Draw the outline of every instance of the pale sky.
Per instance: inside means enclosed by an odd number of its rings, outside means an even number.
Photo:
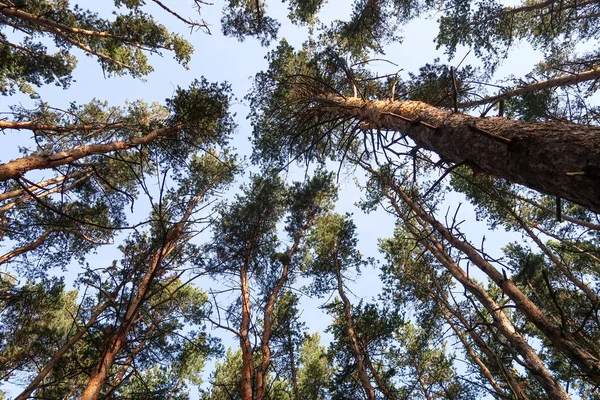
[[[94,99],[106,100],[112,105],[122,105],[127,100],[141,99],[147,102],[157,101],[163,103],[165,99],[171,96],[177,86],[186,87],[196,78],[204,76],[210,81],[227,81],[231,83],[234,93],[239,100],[233,107],[239,127],[232,143],[244,156],[251,153],[247,138],[252,134],[246,116],[248,108],[242,99],[250,88],[254,74],[268,65],[264,59],[267,49],[261,47],[256,40],[248,39],[242,44],[235,39],[223,37],[220,31],[221,8],[224,2],[220,1],[211,6],[203,6],[202,17],[211,27],[212,35],[196,32],[192,34],[172,17],[156,7],[156,18],[172,30],[179,32],[196,47],[188,70],[177,64],[167,52],[164,57],[152,56],[152,64],[156,71],[146,77],[145,82],[127,77],[105,79],[98,62],[75,51],[80,63],[74,73],[75,81],[67,91],[51,86],[40,87],[39,92],[43,100],[56,107],[67,107],[72,100],[82,104]],[[396,72],[399,68],[403,69],[402,76],[406,77],[409,71],[416,72],[418,68],[438,56],[443,63],[446,59],[442,51],[436,50],[433,41],[437,31],[437,23],[433,20],[416,20],[403,28],[404,43],[387,47],[385,57],[399,66],[383,63],[373,64],[381,74]],[[361,253],[378,258],[377,239],[391,236],[395,219],[381,212],[366,216],[353,204],[360,199],[360,193],[354,186],[351,176],[342,175],[340,179],[341,189],[337,212],[354,212],[354,220],[358,227]],[[307,38],[307,29],[293,26],[286,21],[287,8],[280,1],[270,1],[269,9],[282,23],[279,37],[285,37],[291,45],[298,46]],[[539,56],[534,54],[527,45],[523,45],[509,60],[504,63],[498,75],[513,73],[518,76],[530,71]],[[492,233],[484,231],[483,224],[472,224],[468,206],[463,204],[463,217],[467,220],[465,229],[475,244],[479,244],[483,235],[495,246],[507,240],[508,236],[502,233]],[[365,270],[357,282],[350,286],[354,294],[368,299],[377,292],[380,285],[377,271]],[[17,146],[26,143],[25,137],[29,132],[5,132],[0,156],[3,163],[18,156]],[[306,299],[303,303],[305,308],[304,315],[311,331],[324,329],[329,321],[315,308],[324,301]],[[324,22],[349,15],[350,9],[349,2],[341,0],[331,1],[324,7],[321,17]],[[95,264],[107,264],[120,256],[115,249],[101,248],[98,255],[90,255]],[[20,102],[24,105],[32,105],[31,100],[22,96],[0,97],[0,111],[5,112],[9,105]],[[191,1],[176,2],[177,10],[186,15],[192,16]],[[84,0],[77,3],[83,8],[98,9],[98,1]],[[305,170],[292,169],[289,175],[290,179],[302,179]],[[460,49],[452,63],[458,63],[467,52]],[[222,334],[226,344],[237,346],[237,341],[232,341],[228,334]],[[135,217],[144,218],[147,210],[137,211]],[[454,195],[450,202],[454,207],[461,198]],[[464,63],[476,63],[475,57],[470,55]],[[238,187],[244,178],[240,177],[234,187]],[[327,335],[322,335],[322,340],[328,340]],[[214,330],[210,332],[218,335],[218,331]]]

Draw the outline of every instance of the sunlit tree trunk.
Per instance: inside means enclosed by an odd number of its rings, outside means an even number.
[[[253,400],[253,373],[254,369],[253,350],[250,338],[250,293],[248,277],[248,266],[243,267],[240,274],[241,292],[241,301],[242,309],[240,331],[240,345],[242,353],[241,389],[242,400]]]
[[[579,366],[586,376],[596,384],[600,384],[600,361],[596,354],[592,352],[590,344],[582,341],[579,336],[576,340],[567,332],[548,319],[546,315],[516,286],[514,282],[507,278],[485,259],[468,243],[458,238],[432,215],[423,210],[413,199],[398,186],[392,182],[387,181],[391,188],[413,212],[419,221],[425,226],[429,226],[455,248],[463,252],[466,257],[483,272],[512,300],[519,311],[544,334],[554,346],[574,363]]]
[[[582,205],[596,212],[600,212],[600,135],[600,128],[560,121],[546,122],[528,122],[508,120],[502,117],[480,118],[458,113],[450,113],[419,101],[378,101],[332,95],[311,98],[314,107],[308,113],[319,114],[328,119],[354,119],[363,123],[363,127],[375,136],[374,129],[398,132],[411,138],[419,147],[436,152],[445,162],[462,163],[475,169]],[[393,143],[383,141],[381,146],[393,146]]]

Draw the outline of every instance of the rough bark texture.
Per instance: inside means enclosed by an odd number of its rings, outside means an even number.
[[[411,138],[418,146],[435,152],[446,162],[463,163],[483,172],[529,187],[544,193],[557,196],[582,205],[596,212],[600,212],[600,128],[564,122],[532,122],[512,121],[501,117],[479,118],[463,114],[447,112],[421,102],[409,101],[396,102],[382,101],[365,101],[359,98],[345,98],[338,96],[321,96],[313,99],[319,112],[330,117],[353,118],[366,123],[368,127],[400,132]]]
[[[428,240],[422,242],[432,254],[452,275],[456,279],[464,286],[466,290],[475,296],[479,302],[483,305],[493,318],[494,324],[502,334],[511,344],[514,349],[522,356],[527,367],[546,391],[551,398],[567,400],[571,398],[562,386],[552,375],[548,370],[534,349],[529,345],[525,339],[515,328],[500,306],[493,300],[485,290],[471,279],[462,269],[459,265],[455,263],[445,251],[442,246],[433,236],[429,236]],[[412,221],[410,221],[404,216],[405,221],[407,226],[417,237],[421,236],[412,225]]]

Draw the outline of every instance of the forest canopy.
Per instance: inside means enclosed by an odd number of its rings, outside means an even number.
[[[92,10],[65,0],[0,0],[0,126],[5,140],[0,170],[0,398],[272,400],[329,399],[600,399],[600,115],[598,105],[600,2],[587,0],[528,0],[516,5],[498,1],[369,0],[341,1],[283,0],[284,10],[272,1],[228,0],[221,6],[200,1],[116,0]],[[435,45],[442,53],[421,54],[422,65],[408,71],[391,49],[411,39],[402,32],[419,24],[436,27]],[[194,78],[154,101],[164,78],[156,73],[166,62],[172,76],[187,70]],[[373,251],[362,249],[361,242],[386,222],[396,227]],[[511,64],[511,55],[525,44],[540,58],[530,66]],[[129,99],[121,104],[100,98],[110,81]],[[241,91],[227,74],[235,68],[252,77],[249,89]],[[79,79],[97,73],[85,91],[89,101],[78,101]],[[265,57],[256,71],[245,56],[226,47]],[[142,94],[126,91],[133,80],[150,89]],[[358,223],[359,215],[368,215],[371,232]],[[355,175],[358,191],[343,187]],[[213,55],[206,43],[224,46]],[[247,158],[238,148],[251,145]],[[486,242],[486,234],[502,238]]]

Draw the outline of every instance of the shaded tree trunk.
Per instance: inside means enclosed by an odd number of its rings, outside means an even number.
[[[345,293],[341,273],[341,269],[338,262],[338,257],[335,257],[335,269],[337,281],[337,289],[342,301],[346,332],[350,346],[352,352],[355,360],[360,381],[368,400],[375,400],[375,392],[369,378],[364,360],[361,353],[352,318],[351,311],[351,304]],[[334,251],[338,251],[337,247]]]
[[[423,210],[398,187],[394,187],[394,190],[410,208],[413,215],[413,221],[403,213],[393,196],[388,196],[397,212],[399,217],[402,218],[407,228],[414,236],[452,275],[456,279],[482,304],[492,317],[495,325],[503,335],[523,358],[528,368],[550,396],[555,399],[570,399],[570,397],[562,386],[552,375],[538,355],[525,339],[515,328],[500,306],[490,296],[484,289],[470,278],[462,269],[446,252],[443,247],[432,234],[427,225],[433,217],[428,214]],[[423,235],[413,224],[415,220],[426,231]]]

